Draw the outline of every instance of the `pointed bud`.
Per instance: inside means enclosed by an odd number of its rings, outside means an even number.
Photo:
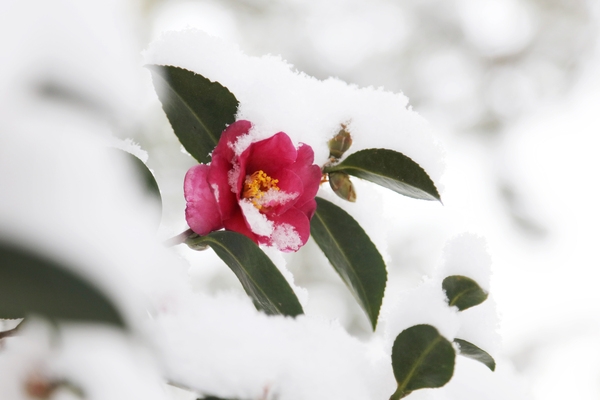
[[[345,200],[352,202],[356,202],[356,194],[352,183],[348,174],[344,172],[330,172],[329,175],[329,182],[332,189],[339,197]]]
[[[329,140],[328,145],[330,152],[330,157],[337,159],[341,158],[344,153],[348,150],[352,143],[352,139],[350,133],[346,130],[347,126],[345,124],[341,124],[342,128],[341,129],[336,136]]]

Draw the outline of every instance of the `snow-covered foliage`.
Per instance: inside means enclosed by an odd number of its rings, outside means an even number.
[[[396,387],[390,359],[393,341],[402,330],[418,324],[432,324],[448,341],[458,337],[475,343],[497,360],[495,373],[469,358],[457,357],[453,379],[443,388],[414,391],[411,399],[526,399],[527,390],[505,358],[498,330],[493,269],[500,246],[493,233],[488,240],[463,230],[480,227],[481,205],[469,209],[460,204],[474,189],[456,177],[456,170],[465,171],[470,182],[485,183],[480,171],[451,153],[465,144],[453,143],[446,148],[447,161],[438,141],[440,135],[408,105],[408,97],[379,88],[355,86],[333,78],[319,80],[299,71],[279,56],[248,57],[240,48],[193,29],[166,33],[147,47],[142,62],[134,33],[126,28],[134,20],[129,1],[89,2],[89,7],[73,1],[48,2],[32,1],[6,1],[0,7],[0,41],[11,55],[0,66],[0,161],[0,237],[2,241],[20,244],[63,263],[98,287],[125,317],[129,330],[79,323],[62,323],[57,327],[38,316],[28,316],[17,335],[0,339],[0,398],[19,400],[46,396],[53,399],[184,399],[207,395],[236,399],[387,399]],[[144,63],[174,65],[197,72],[228,87],[240,101],[237,118],[253,121],[252,142],[284,130],[296,144],[307,143],[314,149],[317,166],[328,162],[327,142],[344,123],[352,134],[353,144],[345,156],[367,148],[390,148],[407,155],[420,164],[442,191],[443,206],[431,203],[416,205],[388,190],[356,179],[357,203],[344,202],[323,185],[318,194],[347,212],[364,228],[387,264],[388,280],[377,328],[371,332],[367,319],[312,240],[296,254],[282,254],[272,248],[263,249],[284,276],[306,312],[299,317],[269,316],[255,308],[226,266],[212,251],[196,252],[182,248],[165,248],[161,241],[184,227],[183,174],[195,162],[181,150],[164,117]],[[166,205],[161,227],[156,231],[154,209],[129,167],[106,154],[107,146],[125,149],[157,168],[172,163],[172,167],[156,172]],[[520,37],[478,36],[476,20],[463,2],[460,15],[475,46],[509,54],[532,42],[530,19],[519,19]],[[483,304],[461,312],[449,305],[441,283],[450,274],[473,278],[490,296]],[[348,72],[369,54],[358,53],[337,60],[340,71]],[[516,147],[527,153],[543,140],[539,137],[513,147],[515,132],[504,141],[507,153]],[[389,3],[368,13],[382,19],[381,29],[392,26],[389,11],[398,8]],[[370,50],[379,52],[401,42],[402,32],[395,27],[389,39]],[[115,139],[132,137],[156,145],[147,147]],[[45,394],[36,390],[54,382],[68,382]],[[508,11],[521,15],[521,3],[514,1]],[[176,155],[165,161],[165,150],[153,151],[163,145]],[[569,246],[557,249],[560,256],[568,257]],[[548,143],[543,154],[552,160],[552,148]],[[536,282],[530,270],[525,276],[532,287]],[[557,352],[560,359],[570,360],[568,353]],[[445,226],[429,236],[431,226]],[[515,154],[516,164],[528,157]],[[538,126],[535,121],[516,131]],[[550,139],[563,143],[558,133]],[[451,169],[444,177],[444,163]]]

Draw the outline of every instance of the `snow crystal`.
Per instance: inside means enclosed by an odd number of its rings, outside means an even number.
[[[302,245],[302,241],[299,236],[297,232],[293,226],[289,224],[284,223],[276,226],[271,238],[274,244],[280,249],[290,249],[295,250],[299,249]]]
[[[246,199],[243,199],[238,202],[241,208],[244,216],[252,232],[260,236],[269,236],[273,233],[274,229],[273,222],[267,219],[267,217],[263,214],[256,208],[252,202]]]
[[[237,185],[240,173],[240,168],[239,164],[235,163],[233,163],[233,165],[232,169],[228,171],[228,182],[231,188],[232,192],[237,194],[238,192]]]
[[[261,197],[257,199],[255,199],[256,203],[262,206],[268,206],[283,205],[299,196],[299,193],[291,193],[280,190],[276,190],[272,188],[267,191],[263,193]]]
[[[254,136],[252,134],[252,128],[249,133],[242,135],[237,138],[236,142],[232,144],[230,142],[229,146],[234,152],[236,156],[240,156],[255,140]]]

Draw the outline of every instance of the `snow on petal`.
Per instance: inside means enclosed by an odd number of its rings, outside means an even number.
[[[239,202],[239,204],[247,223],[250,228],[252,232],[260,236],[271,236],[274,230],[273,223],[263,214],[257,209],[253,203],[248,200],[244,199]]]

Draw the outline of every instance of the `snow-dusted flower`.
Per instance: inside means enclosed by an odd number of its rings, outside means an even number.
[[[296,251],[307,242],[310,232],[310,221],[316,209],[315,197],[321,180],[321,169],[314,163],[314,153],[310,146],[303,144],[296,148],[287,134],[280,132],[269,138],[248,144],[251,123],[243,119],[230,125],[223,133],[212,155],[212,163],[196,165],[187,172],[184,183],[184,192],[187,203],[186,218],[191,229],[201,236],[222,228],[244,234],[257,243],[274,246],[283,251]]]

